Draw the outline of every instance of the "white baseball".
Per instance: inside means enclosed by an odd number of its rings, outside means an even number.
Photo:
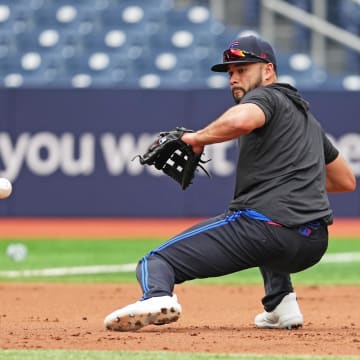
[[[28,252],[27,246],[21,243],[20,243],[9,244],[6,250],[6,255],[13,260],[17,262],[19,262],[23,261],[27,258]]]
[[[4,199],[10,196],[10,195],[12,191],[12,185],[10,181],[8,179],[4,178],[0,178],[0,199]]]

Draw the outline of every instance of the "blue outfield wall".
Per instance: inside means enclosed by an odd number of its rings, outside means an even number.
[[[151,168],[130,160],[137,154],[144,152],[154,135],[160,131],[182,126],[197,129],[206,125],[233,104],[230,92],[226,90],[187,91],[91,89],[72,90],[50,89],[2,89],[0,93],[0,176],[13,180],[14,190],[11,197],[0,202],[0,216],[26,216],[73,217],[82,216],[175,217],[211,216],[225,210],[232,196],[236,155],[236,144],[232,142],[207,147],[206,155],[213,160],[206,165],[212,175],[211,179],[199,173],[191,187],[183,192],[175,182]],[[360,177],[360,123],[359,114],[360,92],[303,92],[304,97],[310,101],[312,111],[318,118],[331,138],[349,161],[358,178]],[[360,187],[355,193],[331,195],[330,199],[336,216],[360,217]]]

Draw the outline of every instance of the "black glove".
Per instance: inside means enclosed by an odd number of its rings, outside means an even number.
[[[210,175],[200,163],[204,163],[208,161],[201,160],[202,153],[198,154],[194,154],[192,147],[181,140],[182,135],[186,132],[195,132],[193,131],[182,127],[178,127],[174,130],[160,133],[148,149],[144,155],[138,155],[141,165],[154,165],[156,169],[161,170],[180,184],[184,191],[192,182],[197,167],[200,167],[209,177]]]

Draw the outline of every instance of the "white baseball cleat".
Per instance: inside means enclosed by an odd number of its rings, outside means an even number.
[[[258,314],[255,318],[255,323],[256,327],[260,328],[285,329],[296,329],[302,327],[303,323],[303,316],[300,311],[297,301],[296,297],[296,293],[290,293],[285,296],[277,307],[271,312],[265,312]]]
[[[181,315],[182,309],[180,304],[178,303],[176,295],[171,296],[153,297],[142,301],[138,301],[120,309],[116,310],[107,316],[104,320],[105,329],[116,331],[135,331],[145,326],[153,324],[156,325],[162,325],[177,321]]]

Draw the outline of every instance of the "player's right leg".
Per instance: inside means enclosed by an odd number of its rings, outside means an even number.
[[[174,272],[170,264],[160,257],[156,256],[152,256],[150,260],[152,265],[150,270],[147,267],[147,261],[145,256],[138,264],[136,273],[144,293],[145,294],[146,289],[152,288],[151,296],[141,298],[141,300],[117,310],[108,315],[104,320],[105,328],[109,330],[120,331],[134,331],[151,324],[158,325],[167,324],[178,320],[182,311],[181,305],[178,303],[176,295],[172,294],[174,286]],[[151,273],[150,279],[146,275],[147,271]]]
[[[117,310],[109,314],[104,321],[105,328],[109,330],[120,331],[134,331],[151,324],[158,325],[164,325],[178,320],[182,310],[181,305],[178,303],[176,295],[169,296],[165,296],[153,297],[145,300],[141,300]]]
[[[222,214],[199,224],[185,231],[152,251],[140,260],[136,271],[137,277],[143,291],[143,296],[140,301],[115,311],[106,317],[104,322],[107,329],[121,331],[130,331],[139,329],[144,326],[151,324],[159,325],[169,323],[177,320],[181,314],[182,309],[175,296],[173,296],[174,285],[192,279],[224,275],[247,268],[251,265],[251,258],[245,259],[241,255],[248,253],[242,250],[236,239],[243,232],[250,236],[255,236],[253,228],[246,218],[239,225],[234,223],[236,219],[226,214]]]

